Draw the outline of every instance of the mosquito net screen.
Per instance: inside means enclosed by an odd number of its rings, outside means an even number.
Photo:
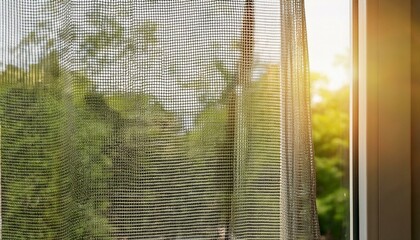
[[[0,83],[1,239],[315,239],[319,238],[315,204],[315,186],[310,121],[307,49],[303,0],[242,0],[228,1],[214,0],[178,1],[148,0],[125,1],[103,0],[7,0],[1,2]]]

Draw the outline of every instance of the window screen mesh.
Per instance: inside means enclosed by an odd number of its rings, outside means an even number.
[[[2,17],[0,91],[1,239],[319,239],[315,205],[315,186],[310,121],[307,50],[303,0],[168,1],[54,0],[5,0],[1,4]]]

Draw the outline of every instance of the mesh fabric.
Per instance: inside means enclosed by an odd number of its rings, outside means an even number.
[[[307,49],[303,0],[261,1],[244,0],[226,1],[209,0],[185,1],[42,0],[4,1],[6,29],[1,37],[5,47],[1,52],[0,95],[1,239],[319,239],[315,202],[315,184],[310,119]]]

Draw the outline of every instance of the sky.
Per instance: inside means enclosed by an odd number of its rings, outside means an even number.
[[[334,66],[335,57],[339,54],[348,54],[350,47],[351,34],[350,9],[350,0],[306,0],[305,4],[307,21],[308,41],[310,65],[311,72],[312,71],[320,72],[325,74],[329,77],[331,89],[335,89],[349,82],[351,78],[349,71],[346,71],[338,66]]]
[[[334,59],[339,54],[345,54],[349,51],[350,41],[350,0],[305,0],[307,24],[310,65],[311,71],[321,72],[327,75],[330,79],[330,86],[332,89],[340,87],[350,79],[348,72],[341,68],[334,65]],[[257,58],[262,62],[267,62],[278,61],[279,43],[278,25],[279,13],[279,0],[255,0],[256,11],[256,52],[262,53]],[[0,3],[0,28],[2,33],[0,36],[0,52],[4,51],[12,45],[16,44],[23,34],[12,27],[18,25],[20,20],[17,16],[16,9],[9,7],[16,4],[15,0],[2,0]],[[3,69],[5,65],[9,63],[16,64],[16,59],[12,59],[8,54],[2,54],[0,61],[0,69]],[[274,11],[267,12],[268,7]]]
[[[3,54],[3,52],[7,50],[10,46],[15,45],[21,37],[20,32],[17,32],[15,26],[19,24],[17,14],[14,8],[11,8],[10,0],[4,0],[0,2],[0,33],[1,31],[0,38],[0,52],[1,56],[0,61],[0,70],[4,69],[4,65],[8,63],[17,64],[13,59],[11,59],[9,54]]]
[[[205,49],[209,41],[219,42],[222,47],[219,54],[227,66],[236,64],[233,55],[228,55],[231,48],[230,41],[236,37],[240,36],[241,22],[241,15],[236,9],[242,1],[223,2],[234,7],[230,15],[219,15],[212,13],[212,6],[215,2],[204,0],[196,0],[192,2],[184,2],[180,1],[168,8],[164,1],[149,6],[146,1],[132,2],[128,5],[129,9],[135,7],[138,11],[134,11],[137,15],[130,16],[141,22],[145,18],[149,18],[160,23],[162,27],[157,31],[158,38],[162,39],[156,64],[140,55],[135,61],[134,65],[123,66],[134,63],[130,61],[115,62],[110,66],[111,71],[95,74],[93,78],[101,88],[113,87],[117,86],[130,91],[138,89],[151,93],[167,105],[167,108],[180,112],[189,111],[198,107],[197,91],[180,87],[177,81],[188,81],[202,74],[213,79],[213,86],[209,89],[215,89],[223,87],[223,78],[220,73],[208,72],[200,73],[201,66],[211,63],[213,54],[201,54]],[[335,66],[334,61],[337,55],[344,54],[349,50],[350,42],[350,0],[305,0],[310,66],[310,70],[322,73],[328,76],[329,80],[327,87],[332,90],[336,89],[348,83],[351,78],[350,71],[346,71],[342,68]],[[280,0],[255,0],[255,43],[254,60],[257,64],[253,72],[255,80],[265,71],[265,64],[279,63],[280,55]],[[4,69],[7,64],[21,65],[19,58],[3,53],[19,41],[25,33],[30,32],[31,19],[35,16],[24,10],[26,5],[31,8],[37,7],[40,2],[45,1],[34,2],[18,0],[0,0],[0,70]],[[179,64],[178,72],[171,73],[167,66],[171,66],[171,62]],[[183,113],[186,122],[192,121],[189,113]],[[119,7],[122,3],[108,0],[110,4]],[[33,57],[24,56],[24,60],[34,63]],[[154,66],[146,68],[142,67],[146,62]],[[220,17],[228,17],[229,25]],[[83,22],[83,18],[77,17],[72,19]],[[72,0],[76,3],[85,1],[79,0]],[[155,14],[163,10],[165,14]],[[135,69],[127,73],[125,69]],[[22,9],[20,15],[16,9]],[[201,28],[196,28],[197,24],[201,24]],[[105,9],[115,9],[111,6]],[[173,29],[168,31],[164,28]],[[178,102],[173,101],[178,98]]]

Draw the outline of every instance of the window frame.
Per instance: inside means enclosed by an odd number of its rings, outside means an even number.
[[[357,31],[353,34],[357,48],[353,57],[356,64],[355,78],[357,83],[352,84],[357,86],[353,96],[353,101],[357,107],[353,108],[353,128],[356,124],[357,129],[353,129],[353,143],[357,143],[351,152],[357,157],[352,160],[355,171],[353,177],[358,184],[352,197],[360,201],[357,210],[353,205],[353,230],[360,229],[352,239],[411,239],[411,72],[410,65],[411,11],[410,0],[360,0],[356,2],[357,17],[353,19],[353,24],[357,26]]]
[[[350,145],[349,154],[350,154],[349,158],[350,194],[350,227],[349,231],[350,239],[357,240],[359,239],[359,170],[359,158],[358,154],[359,150],[358,131],[359,128],[358,123],[358,109],[359,105],[358,96],[358,68],[359,56],[358,52],[359,48],[358,43],[358,33],[359,25],[358,14],[359,0],[350,0],[351,20],[351,37],[350,41],[351,51],[351,66],[352,72],[350,90],[350,126],[349,133],[350,138],[349,141]]]

